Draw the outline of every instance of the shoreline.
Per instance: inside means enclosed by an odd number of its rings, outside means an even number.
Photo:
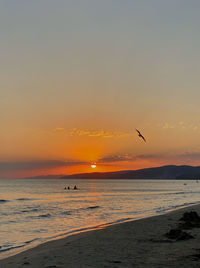
[[[5,253],[1,253],[0,256],[0,261],[14,256],[22,253],[28,250],[33,249],[38,246],[54,241],[67,238],[92,231],[99,230],[97,229],[102,229],[119,224],[131,221],[139,220],[143,218],[136,219],[130,218],[126,218],[128,219],[122,219],[115,222],[106,223],[95,226],[87,227],[79,229],[76,229],[63,234],[57,235],[48,239],[42,240],[40,242],[36,242],[32,244],[23,246],[17,246],[17,247],[13,249],[11,247],[12,252],[10,252],[10,249],[5,250]],[[148,216],[151,217],[153,216]],[[147,218],[149,217],[144,217]]]
[[[198,229],[196,228],[188,231],[196,237],[186,241],[166,242],[164,235],[171,228],[175,228],[184,211],[196,210],[200,216],[200,205],[196,204],[174,210],[160,215],[147,217],[142,219],[130,220],[125,222],[101,226],[85,231],[76,233],[69,236],[49,241],[26,250],[9,257],[0,260],[0,267],[10,268],[19,267],[28,267],[32,268],[53,267],[73,267],[117,267],[132,267],[134,262],[137,267],[178,267],[174,261],[179,262],[184,267],[196,267],[199,263],[187,257],[198,252],[193,249],[199,250],[200,236],[198,238]],[[173,256],[170,266],[167,266],[166,255]],[[109,260],[111,255],[114,260]],[[186,263],[191,266],[184,266]],[[152,261],[152,266],[149,259]],[[156,254],[155,249],[158,250]]]
[[[8,249],[4,252],[0,254],[0,261],[6,259],[24,252],[28,250],[33,249],[36,247],[46,243],[62,239],[72,237],[70,236],[75,236],[86,232],[94,231],[99,229],[103,229],[108,227],[129,222],[141,220],[159,216],[181,209],[187,208],[193,206],[200,205],[200,203],[188,203],[186,204],[180,205],[176,207],[166,209],[156,213],[158,214],[151,214],[143,216],[137,216],[130,218],[124,218],[111,222],[103,223],[99,225],[87,227],[85,227],[78,229],[73,230],[45,239],[38,241],[38,239],[33,239],[35,240],[32,244],[28,244],[23,246],[18,246],[15,248]]]

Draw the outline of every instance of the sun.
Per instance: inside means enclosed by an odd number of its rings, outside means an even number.
[[[96,168],[96,163],[92,163],[91,166],[91,168],[94,168],[92,169]]]

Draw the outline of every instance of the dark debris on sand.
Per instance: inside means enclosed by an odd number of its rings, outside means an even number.
[[[26,265],[30,265],[30,262],[26,261],[22,264]]]
[[[168,239],[172,239],[178,241],[183,240],[187,240],[193,238],[195,238],[190,234],[188,233],[183,231],[180,229],[172,229],[167,233],[165,235]]]
[[[181,223],[179,225],[180,228],[185,229],[200,228],[200,218],[196,211],[192,211],[188,212],[185,212],[182,217],[179,221],[181,221]]]
[[[192,260],[196,261],[200,260],[200,254],[194,254],[187,257],[194,259]]]
[[[197,213],[196,211],[192,211],[188,212],[185,212],[181,218],[179,219],[179,223],[177,228],[174,228],[170,230],[165,235],[167,238],[173,240],[173,241],[177,241],[186,240],[194,238],[191,234],[184,231],[182,230],[185,230],[195,228],[200,228],[200,217]]]

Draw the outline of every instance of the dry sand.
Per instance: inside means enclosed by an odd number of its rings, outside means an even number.
[[[192,239],[178,241],[175,239],[170,240],[164,235],[171,229],[178,227],[179,220],[185,211],[196,211],[200,216],[200,205],[174,211],[164,215],[123,223],[97,230],[83,233],[43,244],[16,255],[0,261],[0,268],[18,268],[22,267],[35,268],[52,268],[71,267],[75,268],[84,267],[124,267],[147,267],[149,268],[154,267],[164,268],[169,267],[200,267],[200,228],[194,228],[185,231],[195,237]]]

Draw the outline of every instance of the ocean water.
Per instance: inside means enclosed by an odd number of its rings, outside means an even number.
[[[137,219],[162,214],[166,212],[177,208],[199,203],[200,199],[200,184],[195,181],[157,180],[78,180],[56,179],[0,179],[0,259],[49,240],[58,238],[64,235],[69,235],[77,232],[95,228],[101,228],[102,225],[117,223],[133,219]],[[66,186],[71,186],[71,190],[64,190]],[[76,183],[78,190],[72,190]]]

